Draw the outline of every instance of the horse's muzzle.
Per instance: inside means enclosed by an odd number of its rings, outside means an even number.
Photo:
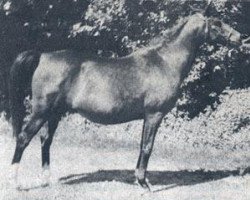
[[[242,38],[242,42],[241,47],[246,49],[249,50],[250,50],[250,36],[246,37],[246,36],[245,34]]]

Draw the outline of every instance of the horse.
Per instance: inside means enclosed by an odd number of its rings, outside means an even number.
[[[222,44],[241,45],[241,34],[228,25],[218,19],[207,16],[203,13],[195,13],[178,21],[178,23],[159,37],[147,47],[142,48],[127,56],[119,58],[102,58],[72,50],[65,50],[43,53],[34,50],[26,51],[18,55],[11,68],[11,75],[10,90],[13,132],[16,137],[16,146],[12,162],[13,178],[17,181],[19,163],[26,147],[44,124],[48,123],[48,134],[41,136],[42,160],[42,165],[45,174],[49,174],[50,156],[50,148],[55,131],[62,116],[67,112],[76,112],[93,122],[104,124],[117,124],[137,120],[144,120],[139,155],[135,171],[135,177],[138,183],[144,188],[149,189],[149,183],[146,177],[148,162],[152,151],[157,130],[163,118],[174,106],[181,92],[180,87],[182,82],[190,71],[199,47],[206,42],[217,42]],[[27,124],[22,130],[23,120],[25,115],[24,98],[29,87],[31,87],[32,97],[32,114]]]

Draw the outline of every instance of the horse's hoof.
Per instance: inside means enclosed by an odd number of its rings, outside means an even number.
[[[49,181],[40,181],[40,184],[36,184],[43,188],[51,186],[51,182]]]
[[[21,185],[14,179],[10,179],[8,182],[9,187],[8,185],[8,187],[13,190],[18,190],[19,191],[21,187]]]
[[[246,167],[248,168],[243,168],[239,169],[239,175],[244,176],[245,176],[245,175],[250,173],[250,167]]]
[[[148,180],[144,178],[145,179],[137,179],[137,183],[144,189],[149,190],[147,191],[151,191],[150,186],[151,188],[151,186]]]
[[[43,188],[51,186],[50,185],[50,183],[42,183],[41,186]]]
[[[40,181],[42,187],[46,187],[50,185],[51,183],[51,175],[49,170],[44,170],[40,178],[41,183]]]

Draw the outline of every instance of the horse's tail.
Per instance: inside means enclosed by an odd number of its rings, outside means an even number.
[[[37,67],[40,59],[40,53],[36,51],[27,51],[20,53],[15,60],[11,68],[10,73],[10,82],[9,86],[10,102],[10,111],[12,119],[13,135],[15,137],[21,132],[24,118],[25,116],[25,107],[24,102],[25,96],[30,94],[31,96],[31,83],[33,74]]]

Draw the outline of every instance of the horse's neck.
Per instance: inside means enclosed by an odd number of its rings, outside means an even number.
[[[162,56],[166,63],[167,67],[172,69],[177,72],[176,73],[180,75],[181,80],[186,77],[189,72],[191,69],[193,61],[194,61],[197,50],[201,44],[201,40],[197,32],[198,27],[194,27],[194,25],[192,28],[188,27],[188,23],[183,29],[177,38],[172,42],[168,44],[164,44],[161,49],[160,51],[160,55]]]

